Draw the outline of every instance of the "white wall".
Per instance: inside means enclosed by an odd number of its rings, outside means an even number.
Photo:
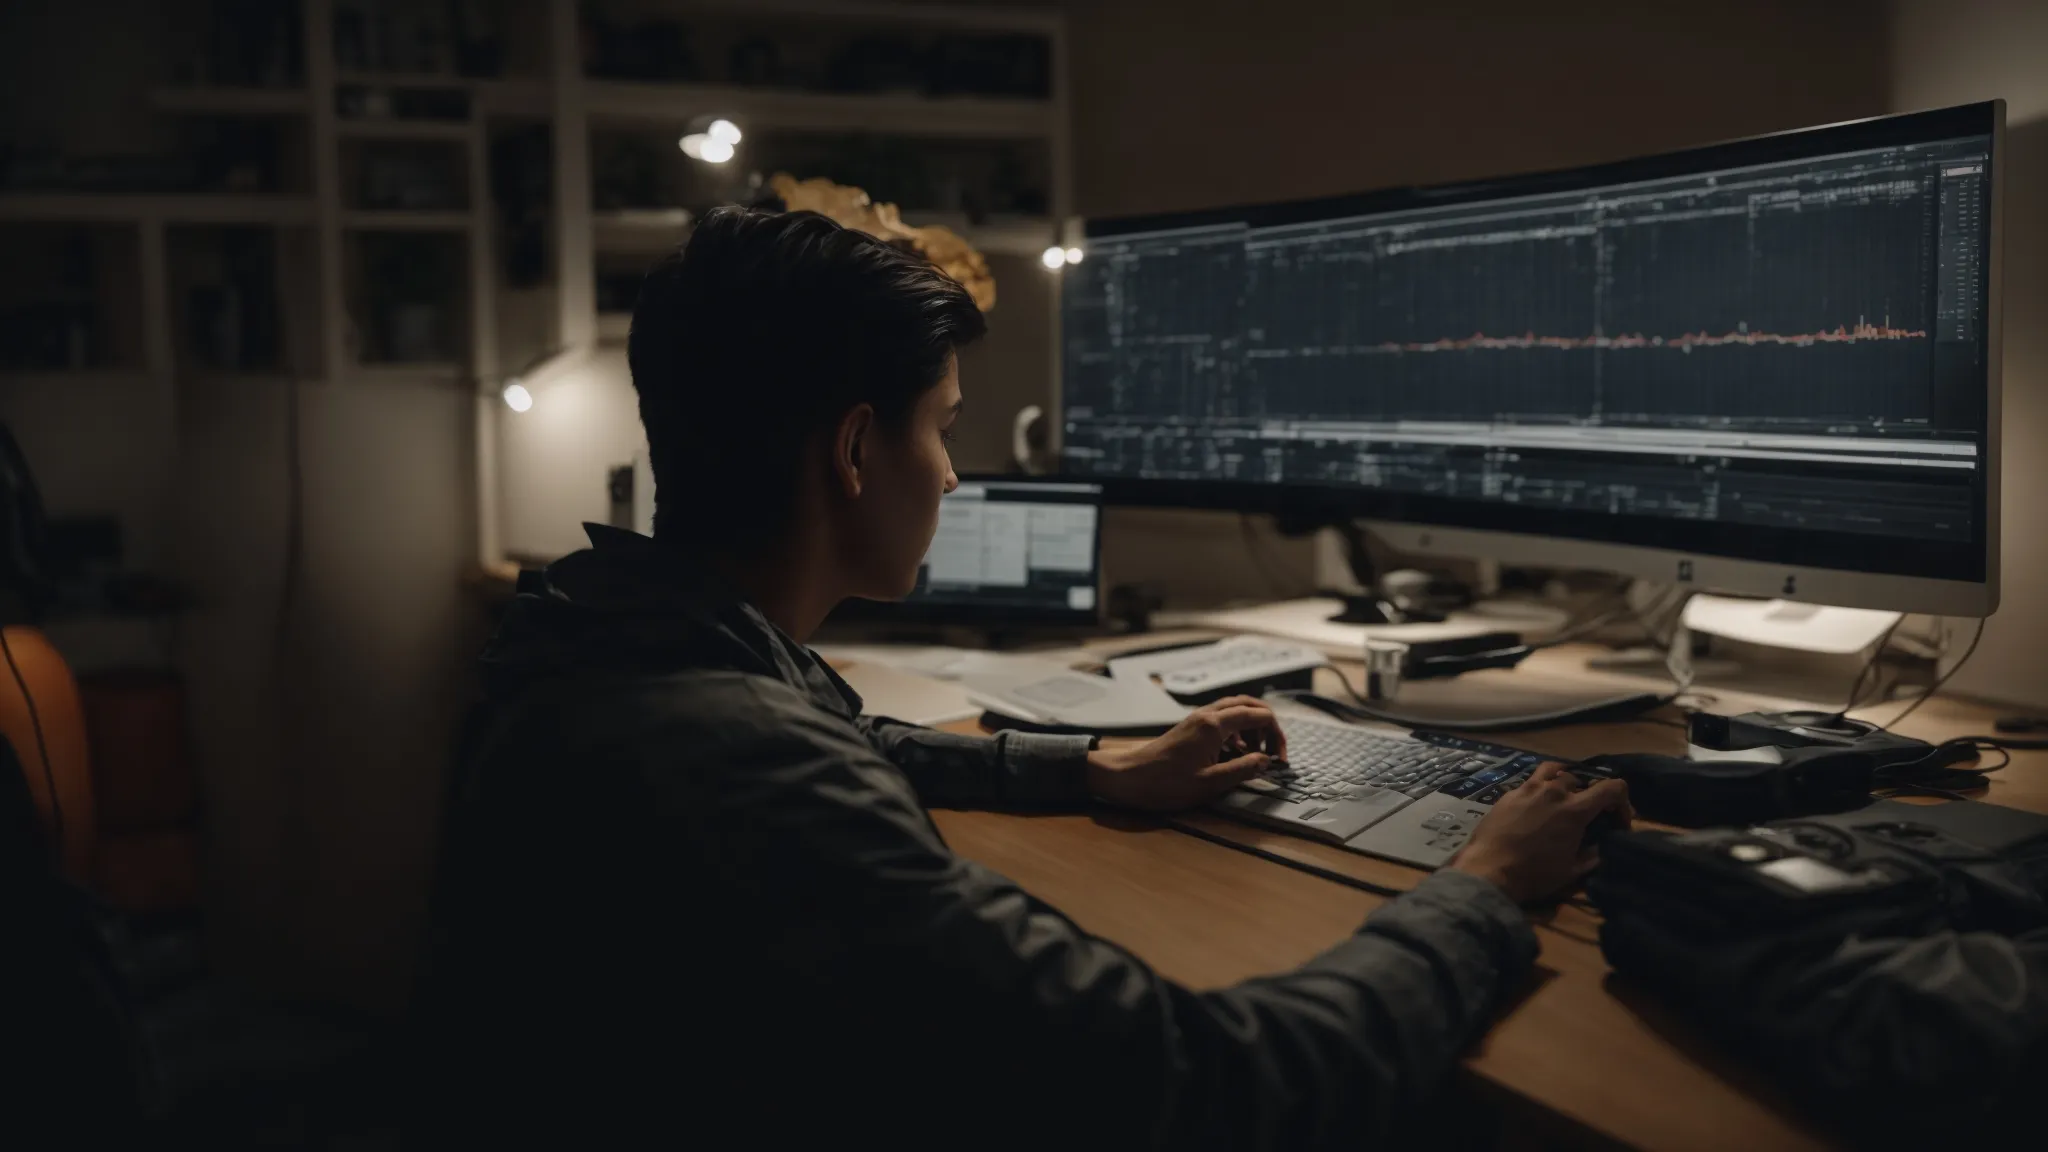
[[[2048,706],[2048,531],[2048,457],[2041,449],[2048,441],[2048,5],[2034,0],[1901,0],[1892,11],[1892,107],[1900,111],[1995,98],[2008,100],[2003,279],[2004,362],[2002,607],[1988,623],[1978,654],[1952,681],[1956,691],[2033,706]]]
[[[645,444],[623,349],[606,347],[586,363],[546,381],[528,384],[534,403],[526,413],[501,412],[498,419],[502,543],[508,556],[551,559],[586,545],[581,523],[609,519],[608,474],[612,467],[629,463]]]
[[[288,814],[300,976],[310,986],[383,1008],[400,1005],[425,909],[441,792],[463,703],[472,692],[484,609],[464,591],[475,538],[469,498],[473,467],[465,452],[474,406],[465,388],[352,384],[302,389],[306,522],[303,584],[290,625],[289,688],[285,695]]]

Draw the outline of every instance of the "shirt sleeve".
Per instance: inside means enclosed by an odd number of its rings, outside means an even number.
[[[751,895],[790,910],[775,953],[793,981],[849,983],[887,1011],[873,1025],[891,1034],[892,1073],[917,1100],[918,1114],[998,1117],[1021,1143],[1084,1132],[1099,1146],[1254,1149],[1358,1148],[1432,1093],[1533,962],[1535,938],[1515,904],[1486,882],[1460,874],[1438,874],[1370,916],[1357,932],[1294,972],[1202,993],[1177,985],[988,869],[950,854],[922,813],[903,777],[853,730],[834,719],[792,707],[776,725],[735,732],[721,754],[747,768],[719,775],[715,798],[692,805],[730,873],[746,877]],[[956,749],[963,763],[982,762],[990,779],[1006,779],[1004,742]]]
[[[883,717],[861,716],[854,722],[875,752],[901,769],[926,807],[957,808],[1076,809],[1087,803],[1086,756],[1095,743],[1093,737],[1043,734],[1008,731],[989,736],[948,733]]]

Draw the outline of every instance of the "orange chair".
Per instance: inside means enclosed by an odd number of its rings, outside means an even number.
[[[5,656],[5,668],[0,670],[0,731],[16,749],[34,801],[66,876],[83,886],[94,887],[98,857],[98,814],[90,765],[86,722],[77,682],[62,657],[39,630],[22,624],[0,628],[0,656]]]
[[[20,762],[33,804],[64,876],[128,912],[188,911],[197,899],[198,847],[193,818],[196,802],[181,688],[174,675],[157,672],[115,672],[89,677],[83,689],[46,635],[30,625],[58,601],[45,515],[26,457],[4,423],[0,421],[0,657],[0,729]]]

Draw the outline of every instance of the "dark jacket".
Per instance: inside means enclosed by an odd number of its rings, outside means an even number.
[[[1207,993],[1179,987],[986,868],[950,853],[923,806],[1073,809],[1083,805],[1085,739],[1027,736],[961,737],[860,715],[860,699],[813,654],[644,537],[593,527],[593,548],[559,561],[515,600],[484,658],[490,703],[453,796],[424,1002],[426,1085],[450,1143],[564,1132],[585,1148],[651,1140],[714,1146],[777,1146],[826,1135],[855,1146],[1353,1148],[1438,1084],[1532,962],[1535,941],[1519,910],[1491,885],[1457,873],[1433,876],[1298,971]]]

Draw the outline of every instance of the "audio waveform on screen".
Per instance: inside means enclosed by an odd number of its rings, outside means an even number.
[[[1874,325],[1859,317],[1855,325],[1841,325],[1829,330],[1786,334],[1739,329],[1723,333],[1689,332],[1670,337],[1629,333],[1610,336],[1599,334],[1580,337],[1539,335],[1533,332],[1500,336],[1477,332],[1465,337],[1445,338],[1423,342],[1385,342],[1364,346],[1363,351],[1371,353],[1423,353],[1477,350],[1674,348],[1683,351],[1696,347],[1779,345],[1798,347],[1832,344],[1923,339],[1929,335],[1925,329],[1893,328],[1888,321]]]

